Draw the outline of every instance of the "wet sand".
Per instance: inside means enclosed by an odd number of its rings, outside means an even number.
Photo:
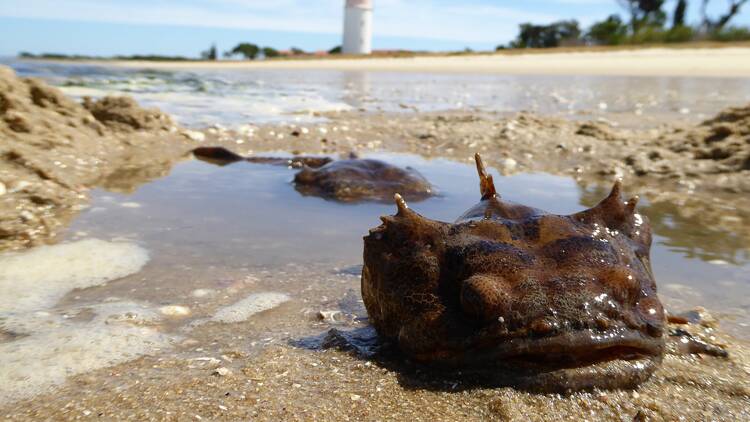
[[[474,384],[456,375],[434,374],[390,354],[364,355],[345,350],[321,347],[321,336],[333,327],[344,332],[366,328],[355,258],[343,255],[306,262],[292,262],[292,256],[278,256],[278,262],[261,265],[263,254],[275,254],[271,241],[262,242],[263,252],[239,247],[236,239],[227,238],[218,258],[201,250],[202,239],[173,236],[150,266],[128,277],[68,294],[41,319],[82,329],[113,325],[122,331],[145,330],[150,345],[124,343],[121,348],[143,357],[77,374],[34,397],[0,404],[0,413],[13,420],[85,418],[179,420],[291,419],[436,420],[579,420],[583,414],[594,420],[742,420],[750,418],[750,345],[711,324],[685,326],[711,343],[726,346],[731,358],[669,354],[653,379],[634,391],[597,391],[567,395],[540,395]],[[477,150],[502,174],[541,172],[571,176],[583,185],[605,183],[622,176],[629,192],[642,194],[651,206],[673,206],[675,216],[692,217],[681,227],[679,218],[665,226],[686,235],[674,241],[690,246],[696,226],[717,232],[718,249],[747,250],[750,223],[747,180],[747,110],[740,107],[704,124],[614,117],[609,121],[581,121],[522,114],[468,112],[379,114],[351,112],[321,115],[329,120],[313,124],[247,126],[234,130],[212,128],[200,131],[157,129],[122,135],[114,127],[87,138],[100,147],[95,157],[106,157],[114,151],[131,158],[65,172],[43,148],[23,149],[48,138],[64,144],[65,134],[53,138],[46,130],[19,132],[4,121],[18,139],[3,156],[2,182],[13,190],[0,197],[13,213],[19,203],[30,212],[43,211],[51,229],[36,236],[38,242],[50,241],[70,221],[56,216],[58,204],[37,203],[48,195],[75,194],[76,204],[85,205],[90,189],[98,186],[113,192],[131,192],[146,182],[167,174],[188,148],[200,145],[223,145],[243,154],[269,155],[284,151],[311,154],[410,152],[429,159],[444,157],[467,163]],[[50,130],[71,127],[69,112],[81,118],[94,114],[81,108],[32,105],[32,96],[27,107],[43,107]],[[246,321],[226,323],[209,319],[250,297],[258,314],[245,309]],[[38,334],[0,330],[0,346],[37,338]],[[195,220],[183,223],[201,225],[222,224],[214,215],[196,210]],[[41,225],[14,213],[20,232]],[[128,221],[140,227],[158,227],[160,214],[150,223],[138,223],[138,213]],[[72,159],[87,157],[88,148],[66,149]],[[139,210],[140,203],[120,199],[119,209]],[[259,262],[242,263],[242,255],[260,255]],[[84,185],[79,191],[63,184],[66,179]],[[14,159],[17,148],[29,154],[27,160]],[[19,179],[33,182],[19,189],[13,184]],[[273,297],[263,308],[255,298]],[[594,190],[587,202],[595,201],[602,193]],[[314,227],[324,240],[326,227]],[[32,123],[37,114],[20,115]],[[68,239],[92,235],[67,233]],[[117,101],[103,110],[117,109]],[[668,302],[680,310],[680,301]],[[179,227],[163,227],[180,233]]]
[[[445,72],[561,75],[689,76],[722,77],[746,77],[750,72],[750,47],[730,47],[726,48],[683,48],[677,49],[651,48],[628,50],[604,51],[551,52],[542,54],[502,54],[399,58],[277,60],[261,61],[183,62],[152,62],[124,61],[88,62],[135,68],[174,69],[203,68],[341,70],[359,70],[401,72]]]
[[[504,175],[540,172],[570,176],[584,184],[609,183],[616,178],[622,178],[629,192],[638,193],[650,202],[678,204],[685,213],[705,215],[704,226],[720,226],[750,241],[750,198],[750,147],[749,140],[750,106],[730,109],[702,123],[665,122],[659,119],[637,118],[627,115],[592,121],[544,117],[528,113],[512,114],[472,112],[394,114],[390,113],[339,113],[322,115],[332,119],[327,123],[248,127],[239,132],[221,129],[208,131],[205,144],[222,145],[243,155],[262,155],[279,150],[307,154],[337,154],[345,156],[352,152],[388,151],[417,154],[426,158],[442,157],[471,164],[475,152],[481,153],[489,166],[496,168]]]
[[[259,268],[244,272],[197,270],[195,278],[223,277],[243,281],[224,291],[236,299],[218,299],[228,304],[252,291],[281,290],[294,298],[290,301],[237,324],[208,323],[182,332],[171,350],[70,378],[66,384],[51,392],[0,409],[0,413],[14,420],[72,420],[81,418],[189,421],[193,420],[470,420],[539,421],[552,420],[639,420],[744,420],[750,417],[750,358],[747,343],[728,338],[710,324],[683,326],[712,343],[725,345],[730,351],[730,358],[669,353],[652,379],[636,390],[594,391],[565,395],[532,393],[476,384],[459,375],[435,373],[404,360],[389,352],[366,356],[347,349],[347,343],[332,341],[329,346],[320,347],[330,328],[345,333],[366,328],[358,296],[359,280],[351,274],[331,272],[330,267],[310,265],[268,272]],[[217,300],[197,299],[191,306],[197,318],[215,313]],[[339,311],[338,318],[320,318],[320,312]],[[168,330],[169,322],[156,323],[157,329]],[[293,286],[308,285],[302,295]]]
[[[75,214],[86,207],[87,191],[94,186],[103,186],[115,190],[127,190],[149,179],[163,176],[169,169],[189,148],[186,138],[178,134],[179,129],[168,116],[155,109],[142,109],[132,99],[107,97],[98,101],[88,100],[81,104],[65,96],[61,91],[35,79],[18,78],[9,68],[0,65],[0,135],[3,139],[0,145],[0,249],[16,249],[41,244],[53,238]]]

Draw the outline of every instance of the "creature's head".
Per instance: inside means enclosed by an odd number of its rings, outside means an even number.
[[[552,368],[578,368],[616,360],[632,363],[634,369],[660,358],[663,350],[664,312],[658,298],[649,260],[651,236],[647,218],[635,212],[637,197],[624,202],[620,198],[621,182],[616,182],[609,196],[595,207],[573,215],[555,215],[502,200],[477,154],[477,166],[480,178],[481,201],[452,224],[430,220],[411,210],[400,195],[396,195],[397,215],[382,217],[383,225],[371,230],[365,238],[362,294],[371,321],[381,335],[394,340],[405,353],[418,361],[460,367],[514,366]]]

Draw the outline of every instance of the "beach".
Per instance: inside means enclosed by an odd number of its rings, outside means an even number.
[[[11,420],[102,418],[172,420],[580,420],[582,414],[594,420],[741,420],[750,418],[750,308],[747,273],[750,268],[750,132],[750,49],[660,49],[515,55],[202,63],[78,62],[12,61],[10,65],[30,81],[3,67],[2,133],[9,141],[0,145],[0,246],[0,294],[0,336],[0,414]],[[344,204],[298,192],[292,182],[297,168],[244,163],[219,166],[196,160],[189,151],[199,146],[219,146],[246,157],[324,156],[338,159],[356,155],[416,169],[435,186],[436,196],[408,205],[429,218],[451,222],[481,198],[472,156],[481,152],[502,198],[566,215],[594,206],[620,178],[628,195],[640,195],[639,211],[650,219],[654,228],[653,265],[661,299],[671,314],[689,314],[690,323],[671,323],[669,333],[686,332],[729,353],[729,358],[684,352],[675,333],[659,370],[640,388],[543,394],[474,382],[459,373],[439,373],[394,354],[374,338],[361,297],[362,236],[396,210],[395,204],[372,202]],[[137,100],[112,99],[125,93]]]
[[[750,47],[692,48],[643,48],[606,51],[543,52],[535,54],[495,54],[415,57],[407,58],[341,58],[252,61],[187,62],[108,61],[107,64],[132,68],[150,67],[156,69],[216,68],[233,69],[323,70],[397,72],[484,73],[553,75],[605,75],[660,76],[733,77],[747,77],[750,73]]]

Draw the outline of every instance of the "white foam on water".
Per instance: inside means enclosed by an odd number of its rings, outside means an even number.
[[[87,239],[69,243],[40,247],[19,253],[0,255],[0,314],[29,312],[50,308],[69,292],[75,289],[95,286],[136,273],[146,264],[149,258],[146,250],[132,243],[108,242],[96,239]]]
[[[5,329],[29,332],[28,336],[0,344],[0,404],[28,398],[64,383],[68,377],[125,362],[160,350],[170,345],[173,339],[161,333],[151,324],[160,318],[155,311],[141,304],[126,301],[99,304],[94,306],[69,309],[62,313],[35,312],[27,314],[27,318],[17,315],[2,321]],[[86,318],[85,312],[93,312],[93,317]],[[82,321],[74,317],[83,314]]]
[[[169,114],[181,123],[199,127],[218,122],[232,127],[248,122],[261,123],[291,120],[292,115],[307,121],[315,121],[320,120],[306,114],[318,112],[352,111],[352,106],[342,101],[328,99],[316,92],[290,92],[280,95],[273,89],[249,92],[243,91],[233,92],[193,92],[177,91],[157,92],[121,91],[117,89],[107,89],[75,86],[77,87],[62,87],[64,94],[79,98],[86,96],[97,98],[109,95],[131,95],[141,104],[148,107],[156,107]]]
[[[35,248],[24,252],[0,255],[0,329],[19,336],[0,345],[0,404],[31,397],[51,387],[62,384],[68,377],[130,360],[169,345],[169,339],[153,326],[161,317],[156,311],[144,305],[131,302],[111,301],[89,306],[76,306],[63,309],[52,309],[65,295],[76,289],[97,286],[138,272],[148,261],[148,252],[135,244],[88,239],[69,243]]]
[[[252,316],[261,312],[272,309],[290,300],[290,298],[287,294],[272,292],[266,292],[252,294],[237,302],[224,308],[220,308],[210,320],[216,322],[231,323],[244,322]]]

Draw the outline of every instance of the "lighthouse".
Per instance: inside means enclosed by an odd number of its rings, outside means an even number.
[[[373,11],[372,0],[346,0],[345,6],[343,39],[342,50],[343,54],[370,54],[372,50],[371,44],[372,34],[372,17]]]

